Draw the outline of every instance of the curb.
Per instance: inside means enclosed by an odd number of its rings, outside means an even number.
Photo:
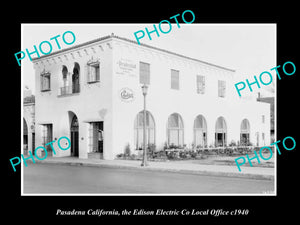
[[[162,168],[150,167],[139,167],[131,165],[117,165],[101,164],[85,162],[72,162],[52,161],[36,161],[36,164],[50,164],[59,165],[80,166],[96,167],[105,168],[114,168],[127,169],[134,170],[155,171],[159,171],[175,173],[200,175],[213,176],[232,177],[249,179],[270,180],[274,180],[274,176],[272,175],[255,174],[239,173],[216,171],[197,170],[179,169]]]

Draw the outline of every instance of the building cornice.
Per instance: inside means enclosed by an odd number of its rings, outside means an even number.
[[[177,56],[183,58],[194,61],[198,62],[221,69],[226,70],[231,72],[235,72],[235,70],[231,69],[221,66],[204,61],[173,52],[171,51],[156,47],[141,43],[140,45],[135,41],[131,40],[127,38],[117,36],[112,33],[113,34],[109,35],[95,39],[90,41],[67,48],[54,52],[48,55],[44,55],[40,57],[34,58],[33,58],[32,62],[36,62],[42,59],[46,59],[53,56],[64,53],[71,50],[75,50],[79,48],[87,46],[104,40],[108,40],[114,38],[128,42],[134,44],[138,46],[141,46],[152,49],[162,52]]]

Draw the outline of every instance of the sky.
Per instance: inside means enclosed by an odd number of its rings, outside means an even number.
[[[147,35],[139,41],[142,43],[164,49],[187,56],[228,68],[236,70],[236,82],[243,81],[248,77],[250,82],[255,74],[258,77],[261,72],[268,71],[272,73],[273,77],[276,77],[274,71],[269,70],[276,66],[276,24],[193,24],[180,24],[180,28],[174,23],[170,32],[167,34],[160,33],[159,37],[152,33],[152,40],[148,39]],[[114,35],[127,38],[136,41],[134,33],[140,30],[145,30],[145,26],[151,31],[153,24],[21,24],[22,34],[20,51],[25,51],[26,47],[30,52],[34,50],[34,44],[37,48],[42,41],[50,41],[52,44],[53,52],[58,50],[54,40],[49,39],[60,34],[60,44],[62,49],[76,45],[114,33]],[[35,94],[34,75],[33,64],[27,56],[21,61],[22,81],[22,89],[26,84]],[[66,45],[61,39],[62,34],[67,31],[72,31],[75,35],[76,39],[73,45]],[[269,86],[262,86],[266,91],[258,89],[265,96],[273,96],[267,92],[274,84],[274,80]],[[248,90],[249,94],[255,95]],[[162,29],[167,30],[164,26]],[[36,57],[35,53],[32,57]],[[47,49],[45,44],[45,51]]]

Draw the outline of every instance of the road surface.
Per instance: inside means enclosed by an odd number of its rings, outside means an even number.
[[[153,171],[130,169],[81,166],[46,164],[31,164],[23,168],[24,176],[23,184],[24,190],[24,194],[32,194],[36,193],[41,194],[57,194],[59,193],[64,194],[68,193],[73,194],[165,194],[229,194],[268,193],[272,193],[274,189],[274,180],[260,180],[241,178],[216,176],[212,176],[193,174],[187,174],[171,172]]]

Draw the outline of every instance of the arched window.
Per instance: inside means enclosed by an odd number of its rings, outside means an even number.
[[[68,70],[66,66],[64,65],[63,66],[62,71],[63,77],[63,79],[66,79],[67,77]]]
[[[135,145],[136,149],[137,149],[141,150],[143,146],[143,130],[144,116],[143,111],[142,111],[138,113],[135,119],[134,124]],[[149,147],[150,144],[155,144],[155,126],[154,119],[152,115],[149,111],[146,111],[146,143]]]
[[[180,115],[176,113],[174,113],[170,115],[168,119],[167,130],[168,145],[173,145],[177,146],[182,147],[184,142],[184,128],[182,119]]]
[[[207,126],[205,118],[201,115],[198,115],[194,121],[194,145],[200,147],[206,147],[207,145]]]
[[[78,63],[76,62],[75,62],[73,70],[72,79],[72,93],[79,93],[80,89],[79,85],[80,71],[80,67]]]
[[[223,146],[223,147],[226,146],[227,140],[227,128],[225,120],[223,117],[219,117],[216,122],[215,129],[215,143],[216,147]]]
[[[67,77],[68,73],[68,70],[66,66],[64,64],[62,69],[63,81],[63,87],[69,86],[67,85],[68,83],[68,75]]]
[[[242,119],[240,130],[240,144],[243,145],[248,145],[250,142],[250,124],[248,120],[249,119],[244,119],[243,121]]]
[[[74,115],[71,122],[71,128],[70,126],[71,132],[75,131],[73,132],[78,132],[79,128],[78,120],[76,115]]]

